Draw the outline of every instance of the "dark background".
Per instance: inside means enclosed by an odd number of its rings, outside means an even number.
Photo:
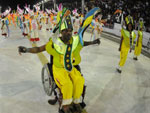
[[[2,6],[2,12],[6,10],[9,6],[13,9],[11,10],[16,10],[17,8],[18,3],[20,7],[21,8],[23,9],[25,5],[26,4],[30,5],[32,10],[33,7],[32,6],[37,3],[43,1],[41,0],[0,0],[0,6]],[[66,2],[70,3],[77,2],[79,3],[83,0],[56,0],[56,2],[57,4],[62,3],[66,3]],[[50,1],[44,5],[52,5],[49,7],[53,7],[53,1],[54,0]],[[89,1],[91,0],[85,0],[85,2]]]
[[[20,8],[24,8],[22,7],[26,5],[24,4],[30,4],[31,6],[35,3],[36,3],[37,0],[0,0],[0,4],[2,7],[2,12],[6,10],[9,6],[13,9],[11,10],[16,10],[18,3],[20,7]]]

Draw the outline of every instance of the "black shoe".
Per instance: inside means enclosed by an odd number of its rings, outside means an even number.
[[[55,105],[58,99],[57,100],[57,96],[55,99],[52,99],[48,100],[48,103],[52,105]]]
[[[132,59],[137,61],[138,60],[137,57],[135,57]]]
[[[86,107],[86,105],[83,101],[81,104],[80,102],[80,106],[82,107],[82,109]]]
[[[70,110],[70,106],[63,106],[62,109],[59,109],[59,113],[74,113]]]
[[[117,68],[117,72],[120,73],[123,71]]]
[[[70,111],[71,110],[67,111],[62,110],[64,109],[59,109],[59,113],[74,113]]]
[[[82,109],[83,110],[80,104],[74,104],[74,108],[75,112],[80,113],[82,113]]]

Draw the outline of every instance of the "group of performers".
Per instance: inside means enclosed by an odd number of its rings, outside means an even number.
[[[117,68],[117,72],[121,73],[122,71],[122,69],[125,63],[129,52],[131,53],[133,49],[134,42],[136,38],[136,35],[134,31],[134,22],[132,16],[128,15],[129,16],[125,17],[125,23],[124,21],[125,28],[124,26],[121,30],[121,38],[119,50],[120,52],[120,60]],[[138,34],[135,46],[133,59],[135,60],[139,60],[138,59],[137,57],[141,54],[142,47],[143,33],[143,31],[144,23],[142,19],[140,17],[139,22]]]
[[[95,12],[99,11],[99,8],[95,8],[91,10],[85,16],[77,13],[77,9],[73,10],[73,14],[71,17],[71,11],[65,8],[62,8],[62,4],[58,8],[58,12],[51,10],[46,9],[46,12],[42,12],[38,6],[35,6],[36,12],[32,11],[28,6],[24,6],[26,11],[24,11],[17,6],[17,12],[10,14],[11,8],[4,12],[1,18],[2,20],[2,24],[1,28],[3,36],[10,37],[10,31],[9,26],[11,25],[18,26],[21,30],[21,34],[24,36],[30,36],[30,41],[35,42],[40,40],[38,31],[44,28],[48,31],[53,34],[57,33],[60,35],[56,35],[52,38],[44,45],[39,47],[27,48],[23,46],[18,47],[20,53],[37,53],[41,52],[46,51],[53,56],[53,69],[52,67],[55,82],[61,91],[63,98],[62,102],[61,109],[64,113],[74,113],[70,109],[72,105],[73,105],[77,113],[81,113],[83,108],[79,105],[82,99],[82,95],[84,83],[84,79],[80,72],[74,67],[80,64],[81,61],[80,52],[84,46],[95,44],[100,44],[100,35],[102,31],[102,25],[101,20],[102,14],[94,18]],[[132,51],[134,42],[136,38],[136,34],[133,30],[133,20],[131,16],[127,16],[125,19],[125,24],[126,28],[121,28],[121,38],[119,50],[120,52],[120,60],[117,69],[118,72],[121,73],[121,69],[124,65],[126,61],[128,53]],[[143,28],[143,21],[140,20],[140,24],[139,27],[137,40],[135,46],[134,56],[133,58],[135,61],[140,54],[142,48]],[[90,25],[92,29],[92,37],[94,37],[91,41],[87,42],[83,40],[83,35],[85,31]],[[52,39],[55,38],[55,40]]]
[[[62,94],[62,102],[59,111],[61,113],[83,113],[83,109],[81,105],[80,104],[82,101],[82,96],[84,85],[84,81],[85,81],[81,73],[75,66],[80,65],[78,64],[82,61],[81,60],[80,52],[84,46],[86,46],[94,44],[100,44],[100,40],[96,39],[92,41],[88,41],[88,42],[83,40],[83,35],[85,31],[91,23],[93,18],[94,14],[100,10],[99,8],[95,8],[88,13],[84,19],[83,24],[82,22],[79,28],[77,33],[71,33],[74,32],[73,27],[73,25],[71,17],[71,11],[65,8],[64,8],[58,12],[57,17],[57,23],[54,28],[52,32],[57,34],[58,31],[60,35],[55,35],[55,37],[51,38],[50,38],[49,42],[44,45],[39,47],[27,48],[23,46],[19,46],[18,49],[19,53],[37,53],[45,51],[51,55],[53,59],[52,62],[52,68],[54,80],[57,85],[59,88]]]
[[[36,11],[37,12],[35,12],[29,8],[30,7],[25,6],[25,11],[17,6],[17,11],[12,13],[9,12],[11,12],[11,8],[10,8],[3,13],[2,13],[1,17],[2,25],[1,27],[2,33],[3,36],[8,37],[10,36],[10,28],[8,28],[12,25],[16,26],[14,27],[19,27],[21,31],[21,33],[24,37],[26,36],[30,36],[30,41],[35,42],[40,40],[39,37],[39,30],[41,30],[42,26],[47,25],[47,24],[49,25],[47,29],[52,29],[52,28],[55,24],[54,16],[57,16],[53,14],[55,13],[53,13],[49,14],[45,12],[40,11],[39,7],[37,5],[36,8],[35,7]],[[53,24],[49,24],[50,23],[51,23]]]
[[[10,7],[9,9],[8,9],[0,16],[2,25],[1,26],[2,34],[0,35],[7,37],[11,36],[10,35],[10,26],[12,26],[19,27],[22,35],[25,37],[26,36],[30,36],[30,41],[35,42],[40,40],[39,34],[39,30],[44,29],[45,29],[51,33],[52,33],[52,31],[56,25],[58,20],[57,13],[56,11],[47,9],[46,9],[45,13],[44,11],[40,11],[40,7],[36,6],[35,7],[36,11],[31,10],[27,5],[23,8],[25,8],[24,10],[19,7],[19,4],[17,7],[17,11],[12,12]],[[92,40],[99,38],[102,31],[102,25],[101,20],[99,17],[95,17],[97,18],[94,18],[90,26],[92,29]],[[72,12],[71,16],[71,20],[73,24],[73,34],[75,34],[77,33],[82,22],[84,17],[84,15],[78,13],[76,8]],[[62,4],[61,3],[57,9],[59,13],[62,9]]]

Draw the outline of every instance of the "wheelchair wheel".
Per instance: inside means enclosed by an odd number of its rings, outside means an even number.
[[[49,63],[48,63],[44,65],[42,69],[42,74],[41,79],[42,77],[42,82],[45,93],[49,96],[51,96],[55,86],[55,83],[51,75],[49,67]]]

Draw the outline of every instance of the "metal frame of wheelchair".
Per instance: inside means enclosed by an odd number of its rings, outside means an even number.
[[[58,100],[59,106],[59,113],[63,113],[63,111],[60,111],[61,106],[62,102],[62,94],[59,88],[57,86],[55,82],[53,77],[52,66],[54,64],[50,63],[48,63],[44,65],[42,69],[42,73],[41,78],[42,76],[42,82],[45,93],[49,96],[51,96],[54,92],[55,97],[54,101],[55,100],[52,105],[55,105]],[[85,84],[84,87],[82,95],[83,99],[82,98],[82,103],[80,103],[81,107],[83,108],[87,105],[84,103],[84,100],[86,88]],[[81,72],[80,66],[78,65],[76,66],[74,67]],[[59,95],[58,92],[56,90],[58,88],[59,90]]]

